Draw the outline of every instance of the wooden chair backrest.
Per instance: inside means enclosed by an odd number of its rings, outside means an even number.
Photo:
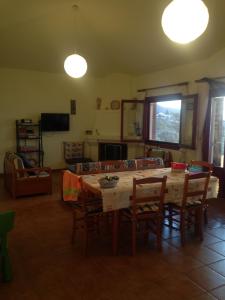
[[[206,200],[209,182],[211,174],[211,172],[201,172],[199,173],[185,174],[184,187],[183,194],[182,207],[185,207],[187,203],[188,198],[197,196],[199,197],[198,200],[200,200],[204,205],[205,200]],[[189,191],[189,187],[190,181],[197,180],[202,178],[203,182],[203,189],[199,190]]]
[[[202,171],[212,172],[213,170],[213,165],[207,162],[203,161],[197,161],[191,160],[191,166],[196,166],[201,167],[205,170]]]
[[[166,186],[167,176],[162,176],[164,177],[151,177],[140,179],[133,178],[133,192],[131,198],[131,203],[132,209],[134,214],[136,214],[136,211],[138,204],[145,203],[157,202],[159,206],[159,212],[162,212],[163,210],[164,199],[166,190]],[[156,183],[160,184],[159,187],[159,194],[154,196],[142,197],[137,197],[137,186],[139,185],[152,184],[158,184]]]
[[[102,208],[102,202],[100,198],[85,187],[82,177],[80,177],[81,188],[81,192],[79,197],[82,208],[84,213],[87,213],[90,207],[93,208]]]

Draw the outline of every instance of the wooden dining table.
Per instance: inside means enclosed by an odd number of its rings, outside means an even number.
[[[161,168],[159,169],[150,169],[130,171],[118,172],[111,173],[82,175],[83,183],[85,188],[98,196],[102,198],[103,208],[103,212],[111,212],[113,216],[112,227],[112,241],[113,253],[116,254],[118,246],[118,216],[120,209],[127,208],[130,206],[130,197],[132,193],[133,183],[133,178],[137,178],[137,179],[149,177],[158,177],[167,176],[167,191],[164,202],[167,203],[171,202],[176,203],[181,202],[183,194],[184,176],[186,172],[178,173],[171,171],[171,168]],[[118,176],[119,178],[118,184],[113,188],[100,188],[99,179],[106,176]],[[218,179],[211,175],[207,196],[208,199],[215,198],[217,197],[218,187]],[[146,185],[140,186],[140,191],[144,197],[144,195],[156,195],[159,190],[158,184],[151,184],[151,186]],[[190,183],[189,190],[200,190],[203,182],[200,178]]]

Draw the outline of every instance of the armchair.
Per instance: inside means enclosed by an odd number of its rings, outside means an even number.
[[[20,196],[39,194],[45,193],[50,194],[52,193],[52,183],[51,168],[25,168],[21,157],[12,152],[8,152],[5,154],[4,165],[4,176],[5,188],[9,191],[13,198]]]

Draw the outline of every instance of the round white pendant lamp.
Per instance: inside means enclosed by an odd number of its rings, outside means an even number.
[[[203,34],[206,29],[208,25],[209,19],[209,15],[208,10],[206,6],[202,0],[173,0],[165,9],[162,16],[162,27],[164,32],[170,40],[177,43],[184,44],[189,43],[193,41]]]
[[[80,78],[84,76],[86,74],[87,70],[87,63],[84,57],[76,53],[70,55],[65,59],[64,64],[64,69],[65,71],[70,77],[75,78]],[[74,11],[77,11],[79,7],[78,6],[77,4],[74,4],[72,7]],[[76,27],[76,22],[74,22],[74,27]],[[75,18],[74,21],[76,21]]]
[[[84,76],[87,70],[87,63],[85,59],[81,56],[77,54],[72,54],[65,59],[64,66],[65,72],[71,77],[76,78],[80,78]]]

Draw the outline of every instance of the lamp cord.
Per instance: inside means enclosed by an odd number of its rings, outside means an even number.
[[[75,3],[72,7],[72,8],[74,12],[73,22],[74,26],[74,32],[73,51],[75,55],[77,49],[76,48],[76,42],[75,44],[76,38],[75,38],[77,35],[77,26],[78,22],[77,21],[76,14],[79,8],[80,7],[76,4]]]

